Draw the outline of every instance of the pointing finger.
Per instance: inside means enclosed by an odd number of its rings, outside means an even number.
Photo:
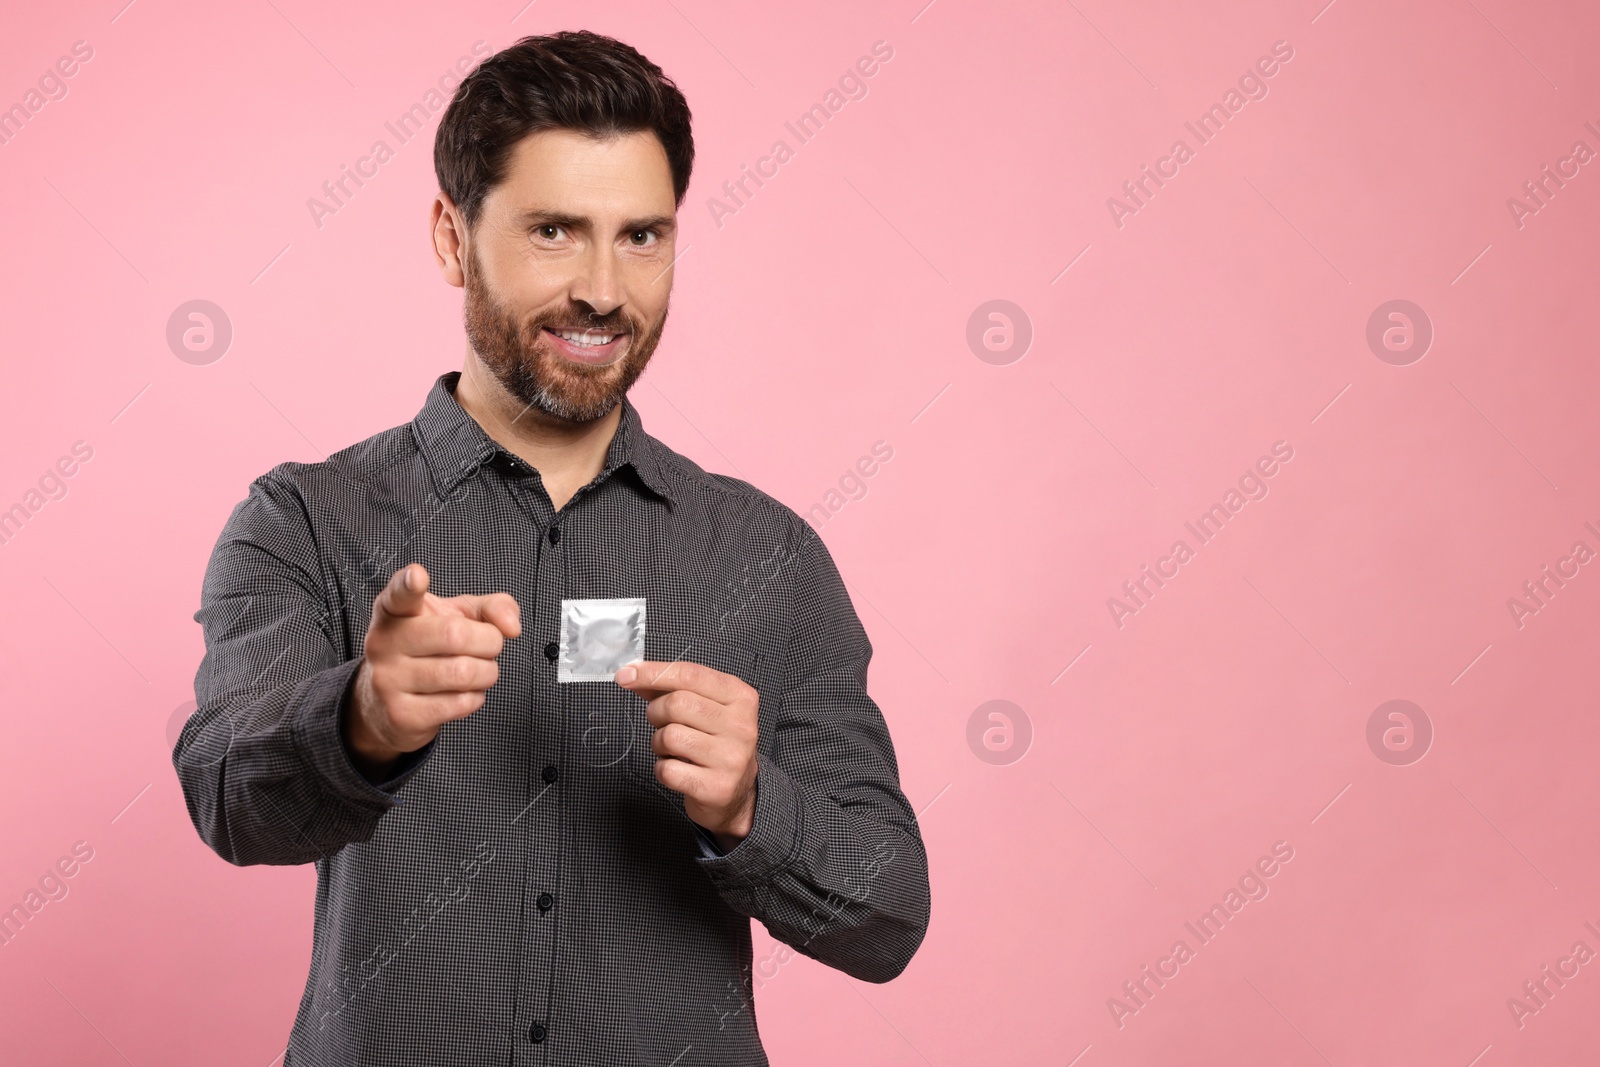
[[[420,564],[407,564],[395,573],[379,595],[375,603],[376,609],[386,615],[397,618],[423,614],[426,595],[429,584],[428,571]]]

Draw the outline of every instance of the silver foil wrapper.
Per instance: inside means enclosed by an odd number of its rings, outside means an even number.
[[[557,683],[611,681],[616,671],[625,665],[645,658],[646,602],[644,598],[620,598],[616,599],[568,599],[562,600]]]

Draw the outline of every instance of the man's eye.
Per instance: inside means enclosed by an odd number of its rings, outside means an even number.
[[[547,239],[554,240],[556,235],[560,230],[560,226],[553,224],[546,224],[538,227],[536,232],[542,237]],[[545,231],[553,231],[548,233]]]
[[[654,242],[657,237],[654,231],[648,230],[635,231],[631,236],[635,241],[636,246],[645,247]],[[645,238],[645,241],[639,241],[638,238]]]

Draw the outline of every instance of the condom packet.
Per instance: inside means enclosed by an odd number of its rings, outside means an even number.
[[[646,602],[644,598],[620,598],[616,599],[562,599],[557,679],[558,683],[612,681],[615,673],[624,665],[645,659],[645,636]]]

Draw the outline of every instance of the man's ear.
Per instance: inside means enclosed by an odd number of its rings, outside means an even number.
[[[444,280],[449,284],[458,288],[464,286],[464,259],[467,254],[466,233],[461,215],[449,195],[441,190],[434,200],[430,215],[430,236],[436,263]]]

